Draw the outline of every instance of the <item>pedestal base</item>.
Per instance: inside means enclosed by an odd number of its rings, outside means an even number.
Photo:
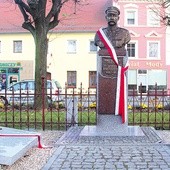
[[[139,126],[128,126],[127,128],[127,132],[125,133],[123,133],[119,131],[105,131],[105,129],[100,128],[97,126],[85,126],[81,132],[80,135],[80,137],[89,137],[87,136],[91,137],[104,136],[128,136],[126,137],[130,136],[128,137],[132,136],[130,137],[137,136],[135,137],[139,136],[137,137],[141,136],[145,136],[143,132]]]
[[[98,115],[97,124],[96,126],[85,126],[82,131],[81,130],[80,136],[144,136],[144,134],[140,127],[138,126],[128,126],[128,124],[126,123],[122,124],[122,121],[120,116],[110,115]]]

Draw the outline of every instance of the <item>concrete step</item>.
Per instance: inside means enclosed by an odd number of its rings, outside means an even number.
[[[3,136],[0,136],[0,165],[11,165],[16,161],[22,157],[28,150],[38,144],[38,142],[37,137],[30,136],[28,137],[23,137],[11,136],[7,137]],[[23,135],[28,134],[30,135],[37,134],[39,133],[23,130],[14,129],[12,128],[0,127],[0,135],[8,134],[12,135],[16,134],[19,135]]]

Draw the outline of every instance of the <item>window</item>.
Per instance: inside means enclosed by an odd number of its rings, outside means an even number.
[[[131,43],[127,44],[127,49],[129,58],[130,57],[137,57],[137,53],[136,50],[137,52],[136,42],[129,42]]]
[[[8,68],[8,73],[19,73],[19,68]]]
[[[96,52],[97,50],[97,46],[94,45],[94,41],[90,41],[90,52]]]
[[[128,25],[132,25],[130,26],[134,25],[137,25],[137,11],[135,10],[126,10],[125,13],[125,24]]]
[[[68,40],[68,53],[76,53],[76,41],[74,40]]]
[[[26,90],[27,88],[27,82],[20,82],[16,84],[11,87],[10,89],[15,91],[20,90]]]
[[[67,83],[68,87],[76,87],[76,85],[77,79],[76,81],[77,77],[77,72],[75,71],[67,71]]]
[[[134,95],[132,94],[137,93],[137,70],[129,70],[128,73],[128,94],[130,95]]]
[[[27,86],[29,90],[34,90],[35,88],[35,82],[33,81],[28,81],[28,82]]]
[[[147,21],[149,26],[159,26],[160,25],[160,21],[158,12],[156,12],[157,10],[156,11],[150,10],[148,10],[147,16],[148,14],[147,19]]]
[[[14,41],[13,44],[14,49],[13,50],[14,53],[22,53],[22,41]]]
[[[160,49],[159,42],[148,42],[148,51],[147,49],[148,53],[148,57],[151,58],[159,58],[160,56]]]
[[[91,88],[95,88],[97,84],[97,82],[96,71],[89,71],[89,87]]]
[[[0,54],[1,52],[1,40],[0,42]]]

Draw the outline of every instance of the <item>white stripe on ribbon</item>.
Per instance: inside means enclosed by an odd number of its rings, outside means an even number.
[[[116,98],[115,111],[115,115],[119,115],[119,104],[120,100],[119,102],[120,98],[120,82],[121,70],[121,66],[118,66],[118,70],[117,79],[117,85],[116,94]]]
[[[124,103],[125,107],[124,105],[125,108],[124,113],[125,118],[125,122],[127,122],[127,109],[128,111],[127,104],[127,78],[124,73],[124,95],[125,93],[124,97],[124,101],[125,99]]]
[[[106,37],[105,33],[104,33],[102,28],[100,28],[99,31],[101,34],[103,38],[103,40],[106,42],[104,44],[106,45],[107,43],[107,45],[110,49],[110,50],[112,53],[111,57],[112,57],[115,62],[116,65],[118,65],[118,62],[117,55],[114,48],[111,43],[109,39]],[[103,41],[102,40],[102,42],[103,42]]]

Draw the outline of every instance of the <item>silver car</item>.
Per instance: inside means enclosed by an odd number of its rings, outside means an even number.
[[[33,103],[34,101],[35,82],[34,80],[24,80],[15,83],[11,85],[6,89],[1,90],[0,92],[0,96],[1,102],[3,99],[4,104],[9,104],[13,102],[16,103],[22,103],[20,104],[27,103]],[[56,81],[51,80],[47,80],[47,91],[48,99],[53,100],[51,101],[56,101],[60,100],[61,88],[60,84]]]

